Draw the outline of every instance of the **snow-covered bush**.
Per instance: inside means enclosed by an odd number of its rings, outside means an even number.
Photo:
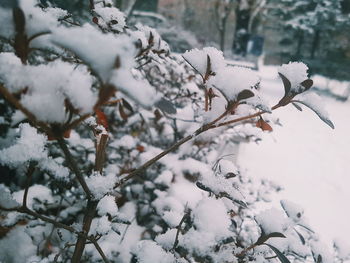
[[[226,66],[222,53],[213,48],[189,51],[181,56],[170,52],[168,46],[154,29],[140,25],[128,29],[123,14],[108,1],[91,1],[91,21],[83,24],[63,10],[51,6],[44,8],[33,0],[1,2],[0,15],[1,52],[0,57],[1,128],[0,153],[1,176],[0,193],[0,261],[5,262],[268,262],[306,262],[313,259],[317,262],[333,262],[336,258],[324,248],[309,226],[302,209],[288,200],[281,201],[281,207],[258,212],[260,205],[269,201],[269,194],[281,189],[270,182],[247,178],[232,161],[231,154],[237,143],[243,140],[258,140],[260,132],[272,130],[273,118],[263,119],[277,109],[292,104],[301,110],[300,104],[312,108],[329,126],[333,125],[318,102],[303,94],[312,86],[312,80],[307,78],[307,67],[301,63],[290,63],[279,68],[286,94],[275,106],[266,103],[259,79],[253,71],[243,68]],[[345,249],[340,249],[338,256],[344,258],[349,256]]]

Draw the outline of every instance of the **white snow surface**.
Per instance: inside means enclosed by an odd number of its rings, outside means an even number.
[[[169,253],[164,250],[158,245],[153,241],[149,240],[145,240],[140,242],[139,242],[134,250],[134,252],[137,256],[138,260],[139,263],[152,263],[156,262],[163,263],[175,263],[176,261],[175,257],[170,253]]]
[[[208,84],[213,86],[220,90],[224,94],[227,99],[232,101],[235,100],[237,95],[242,91],[246,89],[250,91],[252,87],[259,82],[259,79],[255,72],[250,69],[241,67],[235,67],[226,67],[219,70],[215,76],[210,79]]]
[[[7,88],[12,92],[16,92],[28,88],[27,92],[21,96],[21,103],[41,121],[46,121],[51,123],[55,122],[60,123],[65,121],[66,115],[64,104],[65,99],[69,99],[72,105],[82,113],[86,113],[91,112],[94,105],[97,99],[91,89],[92,79],[89,75],[86,68],[82,67],[76,68],[71,64],[58,60],[45,65],[34,66],[30,65],[22,65],[18,57],[11,53],[1,53],[0,58],[0,66],[1,70],[0,77],[4,82]]]
[[[125,20],[125,15],[118,9],[114,7],[95,7],[94,11],[102,18],[104,23],[101,21],[98,22],[99,25],[105,28],[109,28],[106,26],[110,26],[113,30],[115,30],[119,32],[123,31],[123,30],[126,25]]]
[[[305,215],[309,220],[309,224],[325,243],[330,248],[334,239],[342,239],[341,248],[347,247],[350,251],[350,242],[348,238],[350,231],[349,217],[350,213],[349,203],[350,193],[348,189],[350,184],[349,169],[350,144],[349,129],[349,122],[350,102],[340,102],[330,98],[322,97],[329,113],[330,119],[335,123],[336,129],[332,130],[326,125],[310,110],[303,106],[303,113],[290,106],[274,111],[273,115],[279,118],[283,127],[275,125],[273,133],[265,133],[261,135],[262,141],[257,144],[252,143],[246,144],[241,144],[238,156],[238,164],[247,169],[247,174],[253,177],[269,179],[274,181],[283,187],[284,191],[275,196],[272,206],[277,207],[280,199],[286,199],[291,200],[302,207]],[[268,94],[271,101],[275,103],[284,95],[284,91],[281,80],[277,78],[277,67],[261,67],[259,74],[262,78],[262,85]],[[288,208],[295,211],[299,210],[290,203]],[[297,81],[304,80],[304,72]],[[342,250],[343,255],[347,253]]]
[[[117,180],[116,175],[111,173],[106,175],[106,176],[101,175],[100,173],[94,172],[94,174],[87,178],[86,182],[91,191],[97,199],[99,199],[103,197],[113,189],[114,184]]]
[[[207,47],[202,50],[197,49],[193,49],[184,53],[183,56],[203,77],[205,74],[207,69],[207,65],[208,57],[209,55],[210,60],[211,70],[212,72],[216,72],[220,69],[226,66],[226,63],[222,52],[213,47]]]
[[[307,75],[308,68],[304,63],[300,62],[289,62],[288,64],[284,64],[278,68],[278,72],[282,73],[291,83],[291,89],[296,91],[300,88],[299,84],[308,78],[308,73]]]

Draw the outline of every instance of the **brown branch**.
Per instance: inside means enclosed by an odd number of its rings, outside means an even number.
[[[84,215],[83,224],[83,233],[86,235],[79,235],[76,243],[71,262],[73,263],[77,263],[81,262],[81,258],[84,250],[88,234],[91,226],[92,221],[95,216],[96,209],[98,204],[98,201],[89,199],[87,205],[86,209],[86,214]]]
[[[112,106],[117,104],[123,101],[121,100],[123,99],[116,99],[114,100],[108,101],[103,104],[104,105],[108,106]]]
[[[105,153],[106,148],[108,139],[108,134],[103,133],[97,136],[96,151],[95,167],[95,171],[102,173],[103,165],[104,165]],[[86,235],[89,233],[92,221],[95,216],[97,207],[99,201],[95,200],[89,199],[87,205],[86,212],[84,216],[83,223],[83,230]],[[79,263],[83,254],[85,247],[87,238],[84,236],[79,236],[76,243],[71,263]],[[94,245],[97,250],[105,262],[109,262],[109,261],[95,239],[89,239]]]
[[[80,235],[81,234],[72,227],[59,222],[50,218],[46,216],[41,215],[34,211],[26,207],[20,206],[21,207],[9,208],[5,208],[0,206],[0,210],[11,212],[13,211],[22,213],[27,214],[46,222],[50,223],[59,228],[62,228],[73,233]]]
[[[254,114],[249,115],[235,119],[229,121],[223,122],[211,127],[211,129],[214,128],[225,126],[242,121],[250,119],[261,116],[262,115],[268,112],[265,111],[260,111]],[[282,106],[283,105],[277,104],[270,109],[273,110],[274,110]]]
[[[93,195],[90,190],[86,182],[77,165],[66,144],[65,140],[61,137],[60,136],[57,141],[64,154],[70,168],[75,175],[76,178],[79,182],[87,196],[88,200],[93,199]]]
[[[64,127],[64,131],[70,130],[75,128],[77,126],[82,122],[91,116],[93,115],[90,113],[86,114],[85,114],[81,116],[77,119],[72,122],[71,123]]]
[[[102,173],[105,157],[106,152],[105,152],[107,144],[108,138],[108,134],[102,134],[98,137],[100,137],[97,142],[96,146],[96,150],[95,167],[95,171]]]
[[[227,115],[235,104],[233,104],[221,115],[213,121],[209,123],[202,126],[193,133],[182,139],[145,163],[124,177],[115,184],[114,189],[122,185],[127,181],[133,177],[140,174],[163,157],[169,153],[173,151],[183,144],[195,137],[208,130],[213,129],[220,127],[225,126],[242,121],[254,118],[262,115],[268,112],[264,111],[260,111],[254,114],[242,117],[236,119],[221,123],[217,124],[218,120],[219,121]],[[271,108],[272,111],[282,106],[278,104]]]

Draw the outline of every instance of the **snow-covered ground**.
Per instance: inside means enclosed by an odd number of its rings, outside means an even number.
[[[258,144],[250,143],[241,145],[238,157],[238,162],[241,167],[247,168],[247,173],[255,177],[271,179],[283,187],[284,191],[280,192],[275,198],[275,202],[285,198],[302,205],[313,229],[320,234],[320,237],[330,245],[332,239],[341,239],[350,247],[349,237],[350,233],[350,177],[349,167],[350,155],[350,118],[350,102],[340,102],[330,98],[324,98],[326,108],[335,126],[335,131],[322,122],[313,112],[304,107],[302,113],[292,106],[276,110],[274,115],[279,117],[283,127],[275,126],[273,133],[264,133],[263,140]],[[263,87],[267,90],[273,101],[277,102],[283,96],[283,87],[281,82],[277,77],[276,67],[262,67],[259,73],[262,78]]]

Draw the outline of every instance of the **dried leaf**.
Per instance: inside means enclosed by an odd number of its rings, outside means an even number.
[[[114,95],[115,91],[116,90],[114,86],[110,84],[105,84],[107,85],[102,85],[104,86],[100,89],[98,103],[97,101],[96,106],[98,106],[102,105],[106,102]]]
[[[255,243],[255,245],[260,245],[264,244],[267,240],[274,237],[285,238],[287,237],[283,234],[278,232],[273,232],[271,233],[267,235],[266,235],[262,233],[262,234]]]
[[[283,252],[281,252],[275,247],[269,244],[265,243],[263,243],[272,249],[276,255],[278,259],[279,259],[281,263],[291,263],[286,256],[281,253]]]
[[[115,69],[119,69],[121,66],[120,58],[121,57],[117,56],[114,63],[114,67]]]
[[[305,245],[306,242],[304,237],[296,230],[294,229],[297,234],[298,235],[300,239],[302,244]]]
[[[237,101],[239,101],[250,98],[255,96],[255,94],[250,90],[246,89],[242,91],[237,95]]]
[[[145,147],[141,145],[137,145],[136,148],[140,153],[141,153],[145,151]]]
[[[288,93],[289,95],[289,93],[291,89],[291,83],[286,76],[285,77],[282,73],[278,73],[282,80],[284,86],[285,92],[285,97]]]
[[[108,120],[105,114],[100,109],[96,109],[95,111],[96,115],[97,123],[103,126],[107,129],[108,129]]]
[[[292,104],[297,110],[302,111],[302,108],[296,103],[292,102]]]
[[[122,102],[123,106],[131,112],[135,112],[134,111],[132,107],[128,101],[123,98],[122,97]]]
[[[264,131],[273,131],[272,127],[265,121],[261,118],[257,121],[256,126],[256,127],[260,128]]]
[[[159,121],[162,117],[162,115],[158,109],[157,109],[154,111],[155,121]]]
[[[300,83],[300,85],[304,87],[305,88],[304,92],[305,91],[309,89],[313,86],[313,80],[311,79],[307,79]]]
[[[151,31],[150,34],[148,41],[149,46],[153,46],[154,44],[154,37]]]
[[[157,102],[155,104],[156,108],[157,107],[164,112],[170,114],[175,114],[177,112],[176,108],[173,104],[173,103],[168,100],[164,98],[162,98]]]
[[[207,55],[207,63],[206,70],[204,78],[205,80],[209,80],[208,79],[212,71],[211,68],[211,61],[209,55]]]
[[[93,17],[92,20],[92,22],[98,25],[98,18],[97,17]]]

